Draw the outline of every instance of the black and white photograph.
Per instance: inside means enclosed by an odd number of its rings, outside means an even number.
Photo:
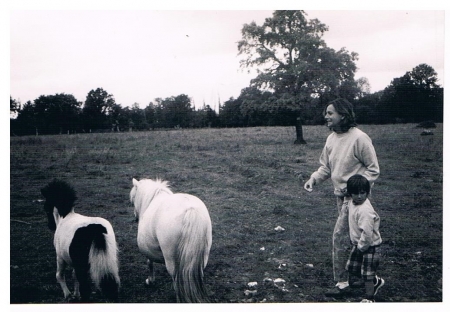
[[[10,120],[9,125],[9,281],[9,309],[72,306],[125,307],[120,304],[200,304],[199,308],[235,308],[249,309],[359,307],[350,303],[431,303],[439,311],[448,297],[445,260],[444,214],[446,167],[444,161],[444,109],[446,8],[376,8],[326,6],[309,9],[299,1],[254,7],[171,6],[107,5],[37,5],[19,2],[8,7]]]

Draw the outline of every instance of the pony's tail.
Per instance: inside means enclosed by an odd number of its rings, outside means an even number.
[[[187,210],[184,218],[181,236],[178,247],[175,262],[174,287],[178,302],[209,302],[205,287],[203,281],[203,270],[208,261],[210,244],[208,232],[208,223],[204,222],[195,207]]]
[[[102,294],[111,301],[117,301],[120,284],[120,280],[118,271],[118,251],[114,233],[108,233],[105,227],[99,224],[98,225],[98,230],[95,232],[89,255],[90,273],[91,278],[97,289],[101,290]]]

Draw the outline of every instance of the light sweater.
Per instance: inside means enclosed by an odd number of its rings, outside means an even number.
[[[320,157],[320,168],[310,176],[319,184],[330,177],[334,187],[334,194],[338,196],[344,196],[346,189],[346,184],[348,179],[355,174],[360,174],[366,178],[371,184],[378,178],[380,171],[376,153],[371,140],[368,135],[356,127],[352,127],[346,133],[340,133],[332,132],[328,137]]]
[[[349,228],[350,238],[353,245],[356,245],[361,252],[364,252],[371,246],[381,245],[382,241],[379,230],[380,222],[380,218],[374,209],[369,199],[366,199],[366,201],[360,205],[355,205],[351,199],[348,204],[349,212]]]

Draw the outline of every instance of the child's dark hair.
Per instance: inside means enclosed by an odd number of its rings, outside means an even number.
[[[347,182],[347,193],[348,195],[355,194],[359,194],[361,190],[362,191],[365,191],[368,195],[370,192],[370,182],[364,177],[362,175],[356,174],[349,178]]]
[[[347,100],[343,98],[337,98],[327,104],[323,112],[323,114],[325,117],[327,108],[329,105],[333,105],[333,106],[337,113],[344,117],[344,118],[341,123],[340,127],[343,132],[347,132],[351,127],[353,127],[357,126],[355,119],[355,114],[353,109],[353,105]]]

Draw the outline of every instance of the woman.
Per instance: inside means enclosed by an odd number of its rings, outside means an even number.
[[[345,99],[339,98],[328,103],[323,115],[327,125],[332,132],[328,137],[320,157],[320,168],[312,174],[310,178],[304,185],[305,190],[311,192],[315,186],[331,177],[337,202],[338,215],[333,234],[333,273],[336,286],[325,295],[332,296],[342,296],[349,286],[348,275],[345,269],[350,243],[348,225],[348,209],[345,197],[347,179],[356,174],[362,175],[372,184],[378,177],[380,172],[376,152],[368,135],[356,127],[355,116],[352,104]]]

